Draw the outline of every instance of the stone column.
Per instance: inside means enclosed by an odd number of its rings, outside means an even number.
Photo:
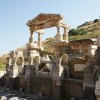
[[[22,57],[22,69],[24,65],[24,57]]]
[[[60,27],[61,26],[57,25],[57,34],[60,34]]]
[[[62,58],[61,57],[57,59],[60,60],[58,62],[58,66],[61,66],[61,60]]]
[[[16,77],[19,73],[19,68],[16,63],[17,59],[16,56],[13,60],[13,64],[11,65],[10,76],[12,77]]]
[[[79,53],[82,53],[82,47],[80,43],[79,48]]]
[[[10,72],[10,67],[12,64],[12,59],[11,58],[7,58],[6,71],[7,74],[11,73]]]
[[[56,100],[61,100],[62,99],[61,96],[62,90],[61,92],[61,87],[62,83],[61,85],[61,80],[57,80],[56,85],[56,93],[57,91],[56,96]]]
[[[99,76],[99,80],[96,81],[95,89],[95,93],[97,100],[100,100],[100,74]]]
[[[33,58],[31,57],[29,57],[29,65],[33,65]]]
[[[60,33],[60,25],[57,25],[57,29],[56,40],[60,40],[61,42],[62,38],[62,35]]]
[[[44,32],[44,30],[39,30],[35,32],[38,33],[38,45],[41,49],[41,41],[42,37],[41,36]]]
[[[41,47],[41,33],[38,33],[38,46]]]
[[[30,48],[34,45],[31,44],[34,43],[33,35],[33,31],[31,29],[30,32],[29,45],[28,49],[29,55],[29,65],[32,65],[33,62],[33,58],[31,56],[31,52]]]
[[[97,40],[97,46],[100,47],[100,37],[98,37]]]
[[[21,57],[20,62],[19,70],[19,74],[22,74],[22,72],[24,64],[24,57]]]
[[[17,65],[16,62],[17,62],[17,58],[15,57],[13,60],[13,65]]]
[[[10,67],[12,63],[12,59],[10,57],[8,60],[8,64]]]
[[[30,30],[30,34],[29,43],[33,43],[34,42],[33,39],[33,31]]]
[[[64,37],[63,37],[66,42],[68,42],[68,32],[66,27],[64,27]]]
[[[60,54],[55,55],[56,57],[56,65],[52,70],[52,78],[53,84],[52,82],[53,88],[52,87],[53,91],[53,99],[56,100],[62,100],[61,95],[62,91],[61,86],[62,86],[62,82],[61,82],[63,78],[63,69],[64,69],[61,64],[61,62],[62,58]]]

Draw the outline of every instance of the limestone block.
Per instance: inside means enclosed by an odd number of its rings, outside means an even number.
[[[7,100],[7,97],[5,96],[1,96],[0,100]]]
[[[16,77],[19,73],[19,69],[17,65],[12,65],[10,69],[10,76],[12,77]]]
[[[13,97],[8,100],[19,100],[18,97]]]
[[[74,71],[83,71],[83,70],[86,66],[86,64],[74,64]]]

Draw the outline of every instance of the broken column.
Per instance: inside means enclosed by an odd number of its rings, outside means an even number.
[[[14,77],[18,76],[19,72],[19,69],[16,63],[17,62],[17,58],[16,51],[12,51],[10,54],[10,59],[11,57],[12,61],[10,68],[10,73],[8,74],[12,77]]]

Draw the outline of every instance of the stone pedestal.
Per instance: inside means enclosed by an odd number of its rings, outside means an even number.
[[[62,34],[57,33],[55,37],[57,39],[55,40],[62,41]]]

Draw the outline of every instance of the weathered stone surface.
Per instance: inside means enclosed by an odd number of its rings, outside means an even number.
[[[96,92],[97,100],[99,100],[99,93],[98,91],[100,87],[99,86],[99,81],[96,82],[97,79],[100,73],[100,44],[100,40],[97,41],[97,45],[95,40],[93,39],[87,39],[72,41],[68,42],[68,33],[69,27],[66,23],[62,22],[63,16],[59,14],[39,14],[38,16],[28,22],[27,25],[29,26],[30,32],[29,43],[25,46],[27,46],[26,55],[27,60],[27,64],[24,64],[24,59],[23,52],[19,51],[12,51],[10,54],[11,61],[10,58],[7,63],[7,74],[2,78],[2,82],[1,83],[3,82],[6,89],[10,89],[9,88],[13,89],[18,90],[21,92],[32,93],[32,95],[35,94],[39,97],[48,97],[49,99],[45,98],[48,100],[50,99],[55,100],[95,100],[94,90],[95,86],[95,81],[96,83]],[[43,34],[44,33],[40,30],[43,29],[49,28],[51,27],[55,27],[57,28],[57,32],[54,40],[55,40],[53,44],[54,56],[55,59],[52,62],[47,55],[43,55],[43,60],[40,54],[42,49],[43,50],[41,46],[41,34]],[[34,38],[33,34],[34,32],[38,33],[38,43],[34,42]],[[63,28],[63,32],[65,33],[61,34],[61,28]],[[12,78],[8,76],[16,77]],[[90,64],[88,62],[91,60]],[[98,49],[97,47],[98,44]],[[94,55],[95,52],[95,57]]]
[[[47,96],[51,98],[52,92],[52,83],[50,82],[52,82],[50,77],[31,77],[30,80],[30,85],[31,89],[30,87],[31,94],[32,93],[40,95],[39,94],[40,92],[42,96]]]
[[[64,80],[64,89],[65,91],[64,95],[71,98],[71,97],[75,97],[78,98],[76,97],[81,98],[83,97],[83,81],[82,80],[70,79],[66,79],[68,80]],[[76,91],[77,91],[77,92],[76,93]],[[67,99],[67,98],[66,97],[66,99]]]

